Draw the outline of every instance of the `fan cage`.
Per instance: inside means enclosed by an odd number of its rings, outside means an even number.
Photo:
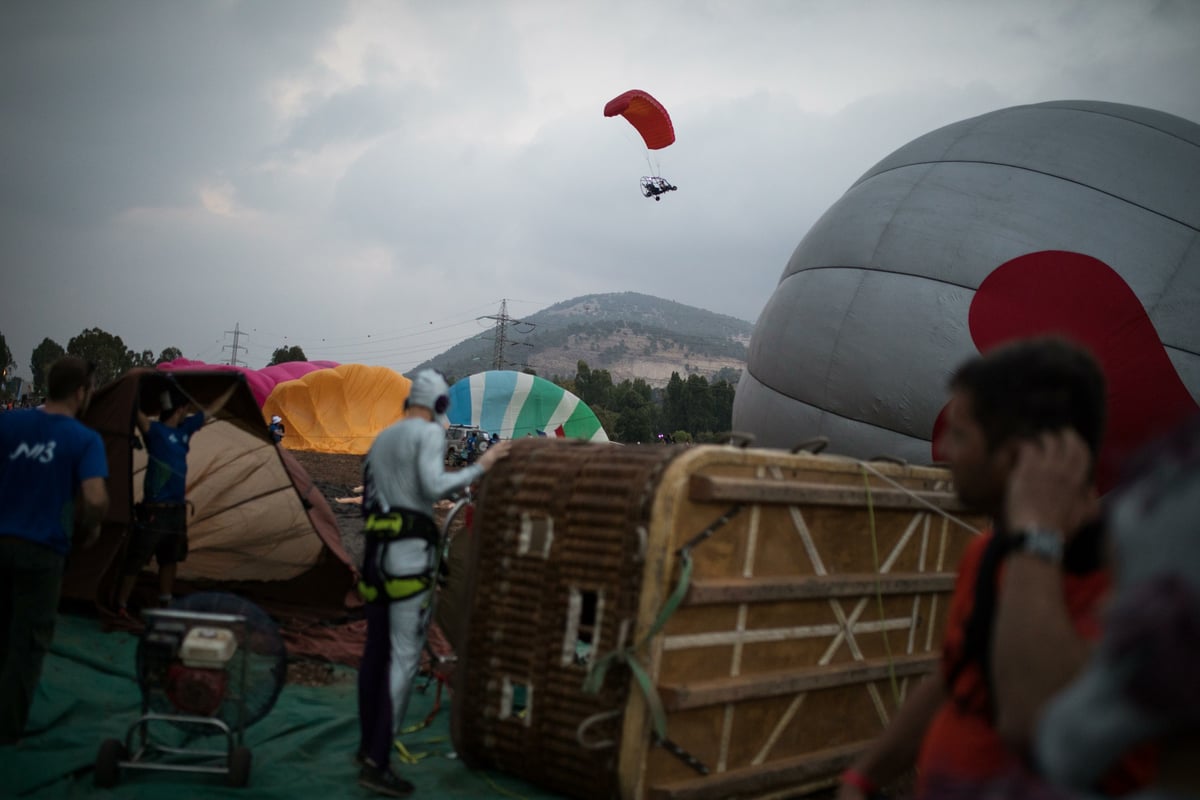
[[[139,642],[136,660],[137,677],[143,700],[143,712],[170,715],[189,714],[171,697],[170,674],[173,666],[179,664],[179,650],[189,631],[196,627],[217,627],[230,629],[238,640],[235,652],[219,670],[225,674],[213,682],[223,686],[223,695],[211,713],[197,715],[219,720],[234,729],[241,729],[262,719],[273,707],[285,682],[287,667],[287,650],[278,626],[266,612],[250,601],[231,593],[201,592],[176,600],[166,612],[146,614],[146,625]],[[173,719],[176,726],[195,733],[211,733],[211,726]],[[206,620],[203,615],[217,615],[220,621]],[[176,616],[170,612],[185,612]]]

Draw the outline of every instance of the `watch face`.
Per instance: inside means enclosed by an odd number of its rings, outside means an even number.
[[[1064,546],[1061,536],[1054,532],[1034,529],[1023,533],[1020,547],[1022,551],[1041,557],[1056,564],[1061,563]]]

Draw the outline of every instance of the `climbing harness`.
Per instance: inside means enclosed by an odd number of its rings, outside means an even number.
[[[432,519],[426,515],[408,511],[398,511],[386,513],[369,513],[364,523],[364,535],[377,541],[371,557],[375,568],[373,579],[369,580],[365,574],[358,584],[359,593],[366,602],[384,601],[396,602],[408,599],[427,591],[432,587],[436,570],[428,568],[416,573],[397,575],[388,572],[385,565],[388,548],[399,541],[418,539],[423,541],[436,552],[439,545],[438,533]]]

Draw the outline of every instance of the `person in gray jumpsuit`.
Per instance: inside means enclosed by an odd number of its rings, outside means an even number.
[[[431,511],[436,502],[470,486],[508,451],[509,441],[492,446],[473,465],[447,472],[444,463],[449,388],[444,378],[434,370],[422,370],[413,379],[403,418],[377,435],[365,459],[363,512],[366,544],[359,589],[366,601],[367,637],[360,669],[358,686],[361,739],[357,760],[360,765],[359,785],[383,795],[403,797],[415,788],[389,768],[389,758],[396,733],[402,723],[427,633],[437,557],[438,533]]]

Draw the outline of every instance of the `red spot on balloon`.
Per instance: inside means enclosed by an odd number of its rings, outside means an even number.
[[[1167,432],[1199,409],[1173,366],[1144,307],[1125,281],[1106,263],[1090,256],[1066,251],[1040,251],[1015,258],[999,266],[981,283],[969,309],[969,327],[975,345],[982,354],[1011,340],[1046,335],[1059,335],[1086,347],[1098,359],[1107,380],[1108,422],[1098,468],[1098,480],[1102,491],[1113,487],[1123,460],[1144,445]],[[937,444],[945,424],[945,407],[934,422],[933,458],[945,460]]]

